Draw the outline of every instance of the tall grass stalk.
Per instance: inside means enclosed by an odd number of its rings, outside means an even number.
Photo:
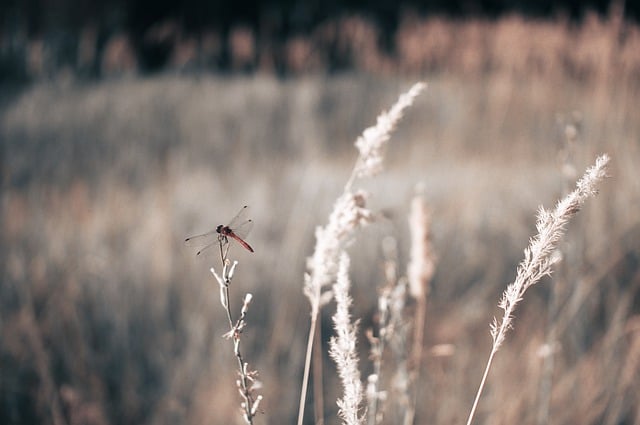
[[[367,194],[362,191],[352,191],[352,187],[356,179],[375,175],[382,170],[383,149],[396,125],[402,117],[405,109],[410,106],[417,95],[427,86],[423,83],[417,83],[401,96],[388,112],[380,114],[375,125],[366,129],[355,142],[359,155],[342,194],[337,200],[331,213],[327,225],[316,229],[316,243],[313,255],[309,258],[304,279],[304,293],[310,301],[311,317],[297,424],[302,425],[304,414],[313,346],[320,308],[330,300],[332,295],[328,289],[335,280],[337,272],[340,253],[345,243],[350,240],[356,229],[372,221],[374,215],[366,207]]]
[[[397,241],[392,237],[386,237],[382,243],[382,247],[384,258],[384,265],[385,285],[379,290],[377,314],[378,336],[374,336],[374,330],[368,330],[367,335],[371,348],[370,353],[373,370],[367,380],[367,399],[368,403],[367,418],[368,425],[377,425],[382,423],[385,411],[384,403],[387,398],[387,393],[380,389],[382,382],[382,365],[383,355],[388,344],[395,343],[396,352],[400,355],[396,362],[396,375],[406,376],[407,362],[404,344],[407,329],[402,312],[404,312],[406,293],[406,279],[399,279],[397,271]],[[407,405],[402,399],[402,404]],[[393,337],[395,341],[389,341]]]
[[[411,237],[411,248],[410,259],[407,269],[407,277],[397,278],[397,248],[394,238],[387,238],[383,243],[383,250],[385,257],[384,267],[386,282],[378,298],[378,311],[379,337],[374,337],[371,331],[368,336],[372,348],[370,357],[373,361],[373,372],[368,379],[367,395],[368,399],[368,425],[376,425],[383,422],[383,403],[387,396],[387,392],[380,390],[382,379],[382,359],[384,351],[388,346],[394,355],[395,369],[393,380],[393,392],[398,406],[393,421],[407,425],[413,425],[418,397],[418,385],[423,354],[423,341],[427,302],[430,282],[435,270],[436,258],[430,240],[430,216],[420,186],[412,201],[408,221]],[[415,310],[409,317],[407,313],[406,302],[410,296],[415,302]],[[412,338],[409,334],[412,327]]]
[[[597,186],[606,176],[609,158],[606,154],[597,158],[595,164],[589,168],[576,185],[576,189],[559,201],[553,211],[548,211],[540,207],[536,226],[539,233],[530,240],[529,246],[525,249],[523,261],[519,264],[515,280],[506,289],[499,303],[499,307],[503,310],[503,316],[499,322],[495,317],[491,326],[492,348],[471,410],[467,421],[467,425],[471,424],[494,357],[504,341],[507,331],[512,327],[513,313],[517,305],[522,299],[526,290],[535,284],[543,277],[551,274],[553,265],[557,262],[558,258],[553,255],[558,242],[564,234],[566,225],[570,218],[576,214],[587,199],[597,194]]]
[[[412,200],[409,218],[409,223],[411,238],[411,250],[407,273],[409,292],[416,302],[416,310],[414,319],[412,349],[410,363],[409,383],[413,398],[405,412],[403,424],[408,425],[413,424],[415,413],[415,407],[418,399],[417,382],[419,383],[422,360],[424,332],[427,307],[427,301],[430,289],[430,283],[435,271],[436,257],[430,239],[430,225],[431,221],[430,214],[420,188],[418,188],[418,192]]]

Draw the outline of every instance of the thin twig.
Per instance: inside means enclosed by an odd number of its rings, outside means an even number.
[[[238,365],[239,380],[236,382],[243,401],[241,405],[243,412],[243,417],[248,424],[253,424],[253,419],[257,414],[259,405],[262,399],[261,395],[254,397],[253,390],[257,372],[249,370],[249,365],[244,360],[240,348],[241,334],[246,325],[245,317],[248,311],[248,307],[252,299],[252,294],[247,294],[244,299],[242,308],[238,320],[234,322],[230,306],[230,285],[238,262],[234,261],[232,265],[227,257],[228,251],[228,243],[226,249],[223,248],[223,240],[219,239],[222,265],[222,274],[220,277],[212,267],[210,270],[220,285],[220,291],[221,303],[225,311],[229,324],[229,331],[223,336],[233,341],[234,352]]]

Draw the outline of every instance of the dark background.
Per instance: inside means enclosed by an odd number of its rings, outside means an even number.
[[[193,37],[200,53],[204,36],[214,34],[220,46],[212,57],[191,65],[189,69],[205,69],[216,72],[237,71],[228,42],[230,31],[237,26],[248,29],[255,42],[254,56],[268,57],[269,70],[280,75],[291,75],[292,68],[285,58],[284,46],[293,37],[311,37],[322,25],[347,16],[360,16],[376,28],[376,45],[391,56],[395,53],[394,38],[399,26],[407,16],[425,17],[440,16],[457,19],[495,19],[516,13],[529,19],[550,19],[579,24],[589,12],[604,17],[614,13],[631,22],[636,22],[640,16],[640,7],[638,1],[446,1],[440,0],[427,2],[382,0],[374,1],[353,0],[347,1],[241,1],[237,2],[192,0],[180,2],[165,0],[156,1],[148,0],[127,1],[119,0],[92,1],[70,0],[11,0],[0,3],[0,77],[13,80],[27,80],[55,74],[62,68],[71,68],[76,75],[92,78],[104,76],[105,72],[101,66],[104,50],[114,35],[125,34],[136,59],[136,71],[145,74],[166,69],[177,38]],[[341,57],[336,45],[340,44],[339,35],[319,46],[314,42],[314,48],[324,51],[324,70],[331,72],[354,68],[354,63]],[[28,63],[29,43],[41,39],[48,54],[54,57],[45,64],[46,72],[33,72]],[[78,47],[84,40],[91,45],[94,52],[88,63],[78,64]],[[250,72],[263,67],[251,60],[240,69]]]

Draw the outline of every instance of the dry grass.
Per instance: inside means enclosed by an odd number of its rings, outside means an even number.
[[[254,293],[242,352],[261,373],[264,415],[256,416],[256,423],[293,423],[300,391],[297,385],[304,358],[309,306],[298,284],[313,246],[313,228],[323,222],[348,177],[353,139],[409,84],[385,78],[350,76],[327,80],[312,78],[279,82],[266,77],[188,80],[168,77],[65,87],[38,84],[4,102],[1,125],[3,171],[0,308],[0,416],[5,423],[233,423],[238,421],[238,394],[234,389],[233,354],[219,339],[228,329],[206,262],[196,261],[182,243],[184,237],[229,216],[242,204],[252,204],[256,226],[249,240],[257,253],[231,252],[243,265],[236,271],[237,293]],[[608,151],[613,159],[610,180],[577,217],[567,232],[572,254],[565,259],[567,271],[557,298],[555,357],[547,415],[555,423],[633,423],[638,421],[638,288],[638,208],[640,204],[638,86],[622,78],[596,83],[561,78],[512,78],[492,73],[479,77],[433,76],[427,95],[418,99],[393,139],[385,174],[365,184],[373,195],[369,207],[388,218],[364,231],[350,247],[353,316],[361,319],[360,359],[366,359],[365,331],[374,326],[378,284],[384,281],[379,241],[390,234],[397,239],[399,276],[404,274],[410,246],[406,218],[415,183],[422,180],[431,214],[432,245],[439,259],[429,292],[416,423],[462,423],[483,371],[482,356],[491,350],[487,319],[496,314],[494,302],[514,274],[523,247],[534,230],[533,215],[538,204],[549,205],[563,193],[560,152],[569,115],[576,118],[575,170],[583,170],[599,152]],[[495,362],[476,418],[485,423],[535,423],[539,414],[539,383],[547,339],[548,286],[534,286],[518,313],[517,328]],[[333,370],[324,370],[325,417],[337,418],[338,383]],[[370,375],[372,366],[361,360],[363,376]],[[380,376],[393,377],[395,370],[383,369]],[[381,367],[392,368],[388,354]],[[329,321],[329,311],[318,320]]]

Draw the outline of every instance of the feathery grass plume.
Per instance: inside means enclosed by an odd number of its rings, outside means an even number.
[[[338,270],[339,255],[343,246],[353,234],[358,227],[366,225],[373,220],[373,213],[366,208],[366,193],[361,191],[354,193],[345,191],[335,204],[326,227],[317,227],[316,232],[316,246],[313,256],[308,259],[307,267],[308,271],[305,275],[305,281],[303,290],[310,302],[311,308],[311,319],[299,409],[298,424],[301,425],[303,421],[311,358],[313,350],[313,345],[320,308],[331,300],[332,293],[327,289],[335,280]]]
[[[425,83],[420,82],[415,84],[405,93],[400,96],[398,100],[388,112],[383,112],[378,116],[376,124],[364,130],[361,136],[356,140],[355,145],[359,152],[359,156],[353,171],[353,173],[347,184],[347,188],[349,188],[354,179],[372,176],[378,174],[382,169],[383,158],[382,151],[383,147],[389,139],[391,133],[402,117],[405,109],[412,105],[414,100],[426,87]]]
[[[408,218],[411,238],[411,242],[410,261],[408,265],[407,274],[410,295],[417,300],[427,297],[429,292],[429,284],[435,271],[436,258],[430,241],[430,237],[429,233],[431,218],[423,196],[421,193],[422,189],[418,188],[416,194],[411,203],[410,214]]]
[[[356,347],[357,322],[352,323],[349,310],[352,300],[349,293],[350,287],[350,281],[348,275],[350,261],[346,252],[341,251],[336,281],[333,286],[333,291],[336,302],[336,311],[333,317],[334,327],[336,335],[331,338],[329,354],[336,364],[343,387],[343,397],[337,400],[339,408],[339,415],[345,425],[364,425],[364,417],[359,410],[363,399],[363,388],[358,367],[358,358]]]
[[[513,315],[516,306],[522,299],[526,290],[535,284],[543,277],[551,274],[552,268],[557,259],[553,254],[558,242],[565,232],[565,227],[570,218],[578,212],[586,200],[597,193],[597,185],[606,177],[607,165],[610,159],[608,155],[604,154],[596,159],[595,164],[589,168],[576,185],[576,189],[559,201],[553,211],[548,211],[540,207],[536,226],[539,233],[530,240],[530,245],[524,250],[524,259],[518,266],[515,280],[506,289],[498,305],[504,312],[500,322],[495,318],[491,325],[492,347],[484,373],[470,413],[468,418],[467,425],[471,424],[481,394],[494,356],[504,341],[508,329],[512,327]]]
[[[355,144],[359,151],[358,158],[341,196],[337,199],[327,225],[316,229],[316,243],[313,255],[308,259],[303,291],[309,300],[311,307],[311,320],[307,346],[297,425],[302,425],[306,400],[311,358],[319,311],[322,306],[332,298],[328,288],[335,280],[338,267],[339,254],[344,244],[348,242],[357,228],[367,224],[373,220],[373,213],[365,207],[367,194],[363,191],[351,191],[355,179],[374,175],[382,169],[382,148],[389,139],[390,134],[402,116],[404,110],[411,105],[415,97],[427,86],[423,83],[416,83],[407,93],[403,94],[390,110],[381,114],[378,118],[376,125],[366,129]]]
[[[305,276],[304,292],[311,302],[312,314],[316,314],[321,305],[321,291],[333,283],[338,269],[339,254],[344,244],[358,227],[363,226],[373,221],[373,213],[365,207],[367,195],[363,190],[355,193],[346,192],[337,200],[326,227],[317,227],[316,232],[316,245],[313,256],[308,259],[307,267],[308,272]]]
[[[243,413],[243,417],[246,423],[253,424],[253,419],[257,414],[260,403],[262,399],[262,395],[255,395],[254,392],[261,384],[257,381],[257,371],[249,369],[248,363],[244,361],[240,348],[241,334],[246,326],[246,317],[249,305],[252,299],[252,294],[249,293],[245,295],[239,318],[235,323],[232,317],[229,300],[230,300],[229,289],[238,261],[234,261],[230,266],[230,261],[223,257],[223,263],[222,276],[218,275],[212,266],[210,270],[218,282],[220,287],[220,295],[221,303],[226,312],[229,323],[230,330],[223,337],[233,340],[234,354],[238,362],[238,372],[239,378],[236,382],[239,392],[242,398],[241,407]]]

